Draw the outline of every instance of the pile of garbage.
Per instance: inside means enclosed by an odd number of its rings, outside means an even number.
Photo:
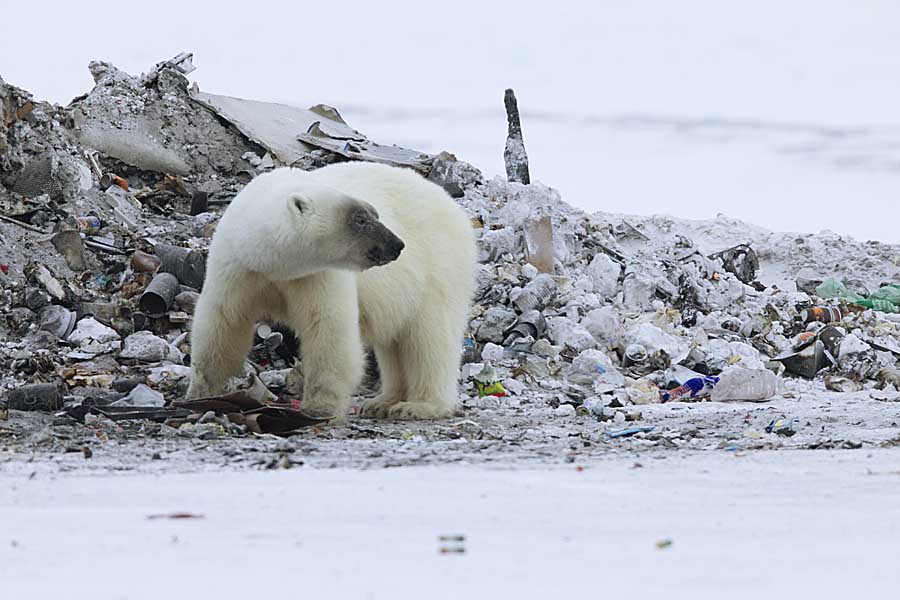
[[[896,245],[858,242],[829,233],[814,235],[775,234],[723,217],[707,222],[585,213],[563,202],[558,192],[542,184],[490,179],[447,152],[433,155],[373,142],[346,123],[335,108],[319,104],[307,110],[204,93],[184,76],[193,70],[190,54],[180,54],[136,78],[103,61],[90,63],[95,88],[63,108],[34,100],[30,94],[0,80],[0,277],[0,385],[5,391],[0,420],[11,410],[51,411],[75,421],[145,419],[199,432],[288,434],[316,422],[302,416],[302,363],[293,334],[275,323],[259,323],[245,374],[233,380],[225,397],[184,402],[189,373],[191,318],[202,285],[208,244],[223,208],[255,175],[282,164],[309,170],[334,162],[365,159],[414,169],[446,189],[468,211],[479,234],[480,261],[477,292],[463,349],[462,398],[465,408],[548,404],[561,416],[581,414],[604,421],[634,420],[630,405],[704,400],[765,402],[778,394],[784,377],[822,380],[831,391],[854,391],[869,387],[900,389],[900,294]],[[371,364],[364,394],[377,387],[377,369]]]
[[[579,408],[603,420],[627,405],[703,399],[764,402],[778,394],[781,377],[823,379],[828,390],[858,392],[866,387],[895,388],[900,347],[899,288],[888,282],[897,280],[896,247],[875,242],[863,244],[831,234],[801,236],[785,234],[746,235],[750,227],[722,217],[712,222],[686,222],[664,217],[626,217],[603,214],[587,215],[564,204],[554,190],[535,184],[527,186],[494,180],[467,194],[462,201],[482,229],[482,262],[476,314],[472,324],[473,360],[464,371],[479,392],[523,394],[523,387],[552,394],[564,415]],[[724,239],[745,241],[729,247],[713,247]],[[688,236],[693,232],[703,245]]]
[[[625,217],[601,214],[587,215],[564,204],[555,191],[535,183],[527,186],[493,180],[466,194],[462,201],[481,229],[482,265],[475,318],[472,323],[473,351],[464,372],[481,392],[521,394],[536,389],[551,393],[559,404],[580,407],[601,418],[616,413],[610,407],[695,399],[764,401],[777,395],[780,377],[824,378],[830,390],[857,391],[867,385],[890,386],[897,380],[896,361],[900,353],[898,319],[878,298],[898,298],[897,287],[887,286],[869,296],[887,267],[890,281],[896,281],[895,247],[871,242],[864,245],[847,239],[831,245],[831,236],[769,236],[712,251],[687,237],[692,228],[708,241],[725,238],[736,222],[687,223],[663,217]],[[776,273],[777,284],[759,281],[769,263],[804,274],[792,281]],[[858,269],[850,257],[866,256],[876,269]],[[794,238],[790,254],[784,250],[786,238]],[[801,261],[815,247],[815,260]],[[844,276],[846,285],[827,274]]]

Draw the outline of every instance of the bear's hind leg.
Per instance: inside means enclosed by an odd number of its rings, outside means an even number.
[[[404,377],[406,384],[406,397],[404,401],[394,404],[388,411],[388,417],[400,419],[440,419],[454,415],[457,403],[457,384],[461,351],[462,328],[454,326],[450,319],[446,316],[415,321],[430,324],[430,327],[408,332],[400,341],[399,345],[404,362]]]
[[[373,418],[385,418],[390,407],[404,400],[405,392],[405,385],[403,367],[403,361],[398,344],[391,343],[383,346],[375,346],[375,352],[378,364],[381,384],[381,391],[376,397],[363,403],[360,410],[360,415]]]

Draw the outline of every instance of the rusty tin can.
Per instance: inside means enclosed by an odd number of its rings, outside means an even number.
[[[833,307],[813,307],[802,311],[801,312],[801,319],[806,323],[817,322],[828,323],[841,321],[843,317],[840,309]]]

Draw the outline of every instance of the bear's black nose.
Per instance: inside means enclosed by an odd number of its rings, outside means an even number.
[[[368,253],[368,257],[371,262],[376,265],[384,265],[397,259],[406,245],[398,238],[394,237],[393,239],[389,239],[378,245],[371,248]]]
[[[404,242],[398,238],[396,238],[388,243],[388,253],[391,257],[391,260],[394,260],[399,257],[400,254],[405,247]]]

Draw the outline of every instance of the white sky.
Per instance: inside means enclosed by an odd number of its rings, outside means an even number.
[[[191,76],[206,91],[307,106],[321,101],[338,107],[352,125],[382,142],[409,145],[428,151],[448,149],[492,174],[501,172],[505,125],[502,109],[503,88],[515,87],[525,118],[525,136],[535,178],[560,189],[568,202],[591,209],[710,218],[720,211],[775,229],[836,231],[900,242],[891,218],[900,190],[900,4],[894,0],[857,2],[760,0],[741,4],[712,0],[573,3],[458,1],[452,2],[216,3],[216,9],[162,0],[132,8],[126,3],[84,1],[46,8],[0,0],[0,76],[42,98],[64,103],[92,86],[86,63],[101,58],[135,74],[182,50],[194,51],[198,70]],[[725,120],[697,129],[686,125],[704,119]],[[650,116],[654,121],[621,121],[624,115]],[[830,131],[836,127],[866,128],[859,133]],[[784,124],[810,125],[809,129],[785,129]],[[766,127],[747,127],[741,120],[760,122]]]

